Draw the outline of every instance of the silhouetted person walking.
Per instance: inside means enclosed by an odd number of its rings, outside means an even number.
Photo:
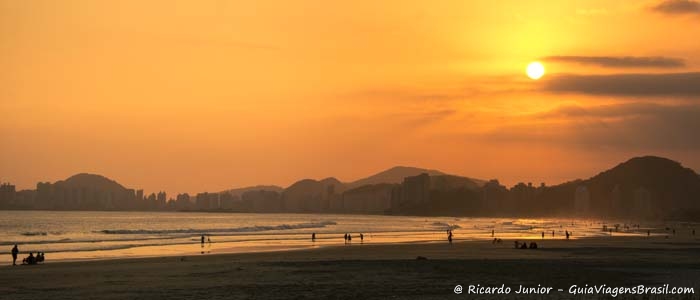
[[[361,233],[360,232],[360,237],[361,243],[363,243],[364,237],[365,236]]]
[[[205,241],[205,235],[202,235],[201,238],[201,244],[203,248]]]
[[[17,244],[15,244],[11,251],[12,256],[13,260],[13,266],[17,264],[16,263],[17,257],[19,252]]]
[[[315,233],[312,233],[311,239],[313,243],[314,242],[315,242],[316,237]]]
[[[544,239],[545,233],[543,230],[541,234],[542,239]]]

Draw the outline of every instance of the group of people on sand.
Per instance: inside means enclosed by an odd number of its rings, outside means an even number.
[[[202,247],[204,246],[205,242],[205,236],[203,233],[201,236],[201,243]],[[211,239],[210,237],[206,237],[206,239],[209,245],[211,246]]]
[[[348,233],[347,232],[344,236],[345,245],[346,244],[351,243],[352,239],[352,235]],[[363,243],[364,239],[364,234],[362,233],[359,234],[360,240],[360,242]],[[314,238],[315,238],[315,234],[311,237]]]
[[[515,249],[537,249],[538,247],[537,243],[535,242],[530,242],[528,247],[528,243],[526,242],[520,243],[519,241],[515,241],[514,243]]]
[[[42,252],[37,252],[37,256],[34,256],[33,252],[30,252],[28,257],[27,257],[22,260],[22,264],[25,265],[35,265],[35,264],[44,262],[45,258],[45,254]],[[16,263],[19,252],[18,246],[19,245],[15,244],[11,251],[11,253],[13,260],[13,266],[17,265]]]

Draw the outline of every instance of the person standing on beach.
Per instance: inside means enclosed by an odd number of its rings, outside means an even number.
[[[204,247],[205,240],[205,236],[204,233],[201,237],[201,246]]]
[[[552,231],[552,237],[556,236],[555,235],[555,231],[553,229]]]
[[[544,239],[545,233],[543,230],[541,234],[542,239]]]
[[[19,252],[17,244],[15,244],[11,251],[12,256],[13,260],[13,266],[17,265],[16,264],[17,257]]]
[[[315,242],[316,237],[315,233],[312,233],[311,239],[313,243],[314,242]]]
[[[360,233],[360,237],[361,243],[363,243],[364,237],[363,233]]]
[[[495,231],[496,230],[492,229],[492,234],[491,232],[493,238],[495,235]]]

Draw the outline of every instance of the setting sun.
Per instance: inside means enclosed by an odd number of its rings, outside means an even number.
[[[545,69],[543,65],[539,62],[531,62],[527,67],[526,72],[528,76],[529,77],[534,80],[536,80],[540,78],[544,75],[545,71]]]

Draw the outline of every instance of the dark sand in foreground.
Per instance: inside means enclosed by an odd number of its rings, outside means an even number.
[[[498,299],[612,299],[608,296],[574,296],[566,293],[571,285],[602,284],[613,286],[662,285],[695,287],[696,294],[689,296],[638,296],[633,299],[700,299],[700,240],[692,238],[605,238],[570,240],[537,240],[540,249],[514,250],[512,239],[496,245],[489,242],[474,242],[376,245],[354,243],[354,245],[281,252],[214,255],[52,263],[37,266],[0,266],[0,299],[291,299],[482,299],[490,297],[453,293],[454,285],[510,286],[514,291],[509,295],[497,295]],[[555,290],[549,294],[527,297],[513,293],[521,284],[527,286],[552,286]],[[428,260],[415,260],[421,255]],[[566,292],[556,292],[559,287]]]

